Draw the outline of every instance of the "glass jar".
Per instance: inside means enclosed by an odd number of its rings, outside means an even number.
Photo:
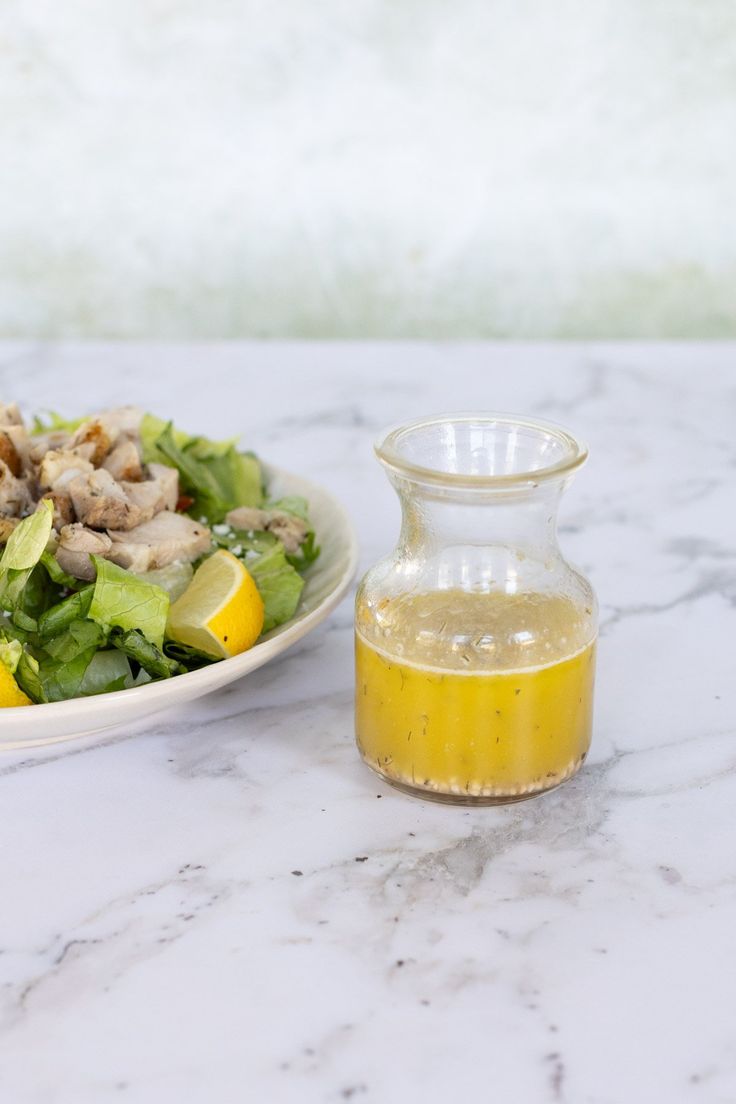
[[[565,560],[557,543],[556,524],[560,495],[587,456],[587,449],[564,429],[542,421],[492,414],[459,414],[426,418],[389,430],[375,449],[400,499],[403,520],[397,548],[366,573],[356,598],[356,737],[362,757],[383,779],[407,793],[452,804],[487,805],[519,801],[554,788],[578,772],[590,745],[598,606],[589,581]]]

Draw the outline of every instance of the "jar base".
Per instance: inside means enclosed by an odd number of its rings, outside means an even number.
[[[587,755],[583,754],[580,758],[570,765],[566,771],[551,784],[531,791],[514,793],[488,793],[482,794],[454,793],[419,785],[408,783],[384,773],[364,759],[365,764],[382,780],[401,793],[420,800],[458,807],[492,807],[520,803],[552,792],[574,777],[581,768]]]

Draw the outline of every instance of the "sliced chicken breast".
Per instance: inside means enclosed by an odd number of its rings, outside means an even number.
[[[65,488],[71,496],[75,511],[79,520],[90,527],[103,529],[131,530],[153,516],[153,508],[137,505],[130,500],[123,489],[105,469],[99,469],[72,479]]]
[[[94,531],[78,523],[62,527],[55,555],[61,568],[76,578],[91,581],[95,578],[95,569],[90,555],[106,557],[112,545],[112,541],[107,534]]]
[[[2,432],[8,438],[19,458],[22,471],[24,475],[36,475],[31,457],[31,451],[33,439],[28,433],[24,426],[13,425],[3,427]]]
[[[234,528],[242,530],[267,530],[282,541],[287,552],[291,554],[296,553],[306,537],[309,528],[301,518],[280,510],[266,510],[249,507],[237,507],[229,512],[226,517],[226,522]]]
[[[82,423],[72,435],[68,447],[72,449],[76,449],[96,466],[101,464],[109,452],[117,435],[117,431],[109,432],[107,428],[99,418],[92,418]]]
[[[211,543],[210,530],[204,525],[194,521],[188,517],[165,509],[148,521],[129,531],[122,532],[107,530],[113,544],[107,558],[121,566],[138,573],[165,566],[176,561],[191,562],[209,550]]]
[[[9,537],[19,523],[21,519],[9,517],[0,517],[0,545],[5,545]]]
[[[30,460],[36,464],[40,464],[49,450],[59,451],[65,448],[69,440],[69,434],[65,431],[58,430],[36,435],[29,438],[29,452]],[[5,427],[7,432],[9,427]]]
[[[71,497],[63,491],[49,491],[43,494],[43,498],[50,500],[52,503],[54,511],[53,516],[53,528],[58,532],[65,526],[72,524],[75,519],[75,515]]]
[[[117,443],[104,460],[102,465],[118,482],[137,482],[143,478],[143,467],[137,446],[131,439],[125,439]]]
[[[0,459],[2,459],[15,477],[17,477],[21,475],[23,465],[21,457],[11,437],[7,432],[0,429]]]
[[[51,450],[46,453],[41,462],[38,473],[38,482],[41,489],[64,490],[66,484],[77,477],[86,473],[90,473],[94,470],[91,462],[68,450]]]
[[[4,426],[13,425],[23,426],[23,419],[17,403],[13,402],[8,404],[0,403],[0,425]]]
[[[9,517],[22,517],[31,512],[34,504],[34,499],[28,484],[24,479],[16,478],[6,463],[0,458],[0,514]]]
[[[177,471],[162,464],[154,463],[148,465],[149,478],[138,483],[122,482],[121,485],[131,501],[144,508],[151,507],[154,515],[164,509],[174,511],[178,500],[178,489],[179,483]]]
[[[116,439],[120,436],[135,437],[139,435],[141,424],[144,414],[143,410],[137,406],[130,405],[110,409],[100,412],[97,416],[97,420],[101,423],[112,438]]]

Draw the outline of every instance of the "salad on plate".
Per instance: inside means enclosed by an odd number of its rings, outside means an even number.
[[[319,554],[305,499],[294,496],[271,501],[260,462],[253,453],[239,451],[234,442],[189,435],[168,422],[134,407],[121,407],[68,422],[53,413],[26,426],[16,403],[0,405],[0,706],[30,705],[106,693],[174,676],[246,651],[265,633],[294,617],[304,584],[304,572]]]

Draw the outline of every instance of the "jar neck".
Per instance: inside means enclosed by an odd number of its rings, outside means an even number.
[[[521,488],[517,491],[484,495],[443,492],[442,488],[428,488],[403,478],[393,477],[392,482],[401,502],[402,520],[399,550],[404,555],[430,557],[445,548],[463,546],[506,547],[533,558],[547,558],[560,553],[557,541],[557,516],[564,481],[550,481],[535,487]]]

